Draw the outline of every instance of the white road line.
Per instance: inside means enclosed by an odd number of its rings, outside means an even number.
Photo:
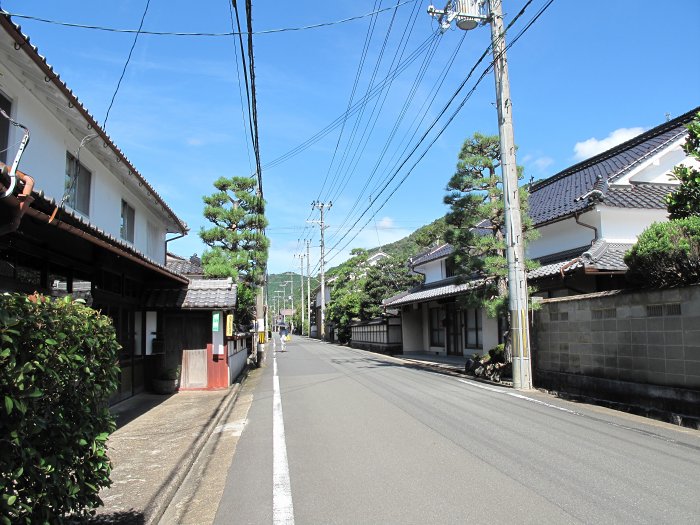
[[[506,395],[551,408],[575,415],[580,416],[583,414],[566,408],[535,399],[510,391],[492,387],[463,379],[458,378],[457,381],[475,388],[477,388],[501,394]]]
[[[294,525],[294,516],[285,435],[276,356],[276,351],[273,358],[273,524]]]

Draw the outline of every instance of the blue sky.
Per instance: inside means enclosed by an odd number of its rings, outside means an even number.
[[[493,76],[487,75],[438,139],[435,135],[458,106],[453,103],[412,157],[407,155],[455,92],[490,41],[487,26],[466,33],[453,28],[429,43],[438,26],[426,12],[428,1],[366,0],[340,1],[302,0],[292,3],[254,0],[254,31],[302,27],[366,14],[381,8],[400,6],[369,17],[313,29],[255,34],[254,41],[260,147],[271,244],[269,267],[271,274],[298,269],[303,239],[312,238],[311,268],[319,262],[319,229],[305,221],[319,217],[311,212],[312,200],[334,201],[325,218],[328,266],[342,262],[352,247],[372,247],[396,240],[447,212],[441,200],[463,139],[475,132],[498,133]],[[700,1],[673,1],[673,9],[651,0],[588,1],[556,0],[508,52],[518,163],[525,166],[525,180],[546,178],[585,158],[700,105],[700,70],[697,66],[697,22],[700,18]],[[114,141],[191,229],[190,235],[169,245],[171,250],[183,255],[201,254],[204,248],[196,233],[204,226],[202,196],[213,191],[212,182],[220,176],[249,175],[254,171],[249,137],[242,115],[235,41],[232,37],[183,37],[141,34],[105,127]],[[129,34],[66,27],[27,19],[13,18],[99,122],[103,120],[134,38]],[[111,2],[4,0],[0,4],[8,12],[73,23],[136,30],[147,0],[115,0]],[[228,0],[188,3],[178,0],[151,0],[143,30],[173,32],[229,32],[231,28]],[[345,114],[355,85],[354,102],[359,102],[373,85],[377,95],[328,134],[285,162],[265,168]],[[509,42],[547,1],[534,0],[506,37]],[[505,22],[511,22],[527,0],[504,0]],[[394,79],[380,84],[408,56],[416,56]],[[461,101],[484,69],[483,63],[455,100]]]

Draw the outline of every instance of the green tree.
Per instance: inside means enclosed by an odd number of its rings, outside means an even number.
[[[239,324],[245,324],[250,321],[255,304],[255,290],[263,283],[268,253],[269,241],[264,234],[264,229],[267,225],[267,220],[264,214],[265,202],[258,193],[256,180],[248,177],[237,177],[227,178],[221,177],[213,183],[217,192],[203,198],[205,204],[204,215],[213,225],[210,229],[201,228],[199,237],[211,248],[202,254],[202,264],[206,275],[213,277],[232,277],[238,286],[238,297],[236,309],[236,319]]]
[[[507,266],[504,236],[505,219],[502,192],[502,179],[498,169],[501,165],[501,157],[499,137],[476,134],[466,139],[459,154],[456,171],[447,184],[444,202],[451,208],[446,216],[447,228],[444,238],[455,248],[451,260],[460,283],[476,279],[485,279],[484,286],[466,295],[463,299],[464,305],[484,307],[491,317],[505,316],[507,309]],[[527,189],[520,187],[520,194],[523,228],[529,239],[535,235],[528,214]],[[533,261],[527,261],[528,269],[537,266]],[[522,179],[522,168],[518,166],[518,178]]]
[[[630,268],[626,276],[633,283],[661,288],[665,287],[690,285],[700,282],[700,216],[693,216],[681,219],[676,219],[666,222],[653,224],[640,235],[637,242],[625,256],[625,263]]]
[[[421,280],[420,276],[410,273],[405,261],[392,256],[388,256],[379,260],[376,265],[367,268],[363,293],[360,300],[360,308],[359,315],[361,320],[368,320],[380,316],[383,312],[382,301],[419,284]]]
[[[680,183],[679,187],[667,196],[667,207],[671,219],[677,219],[700,215],[700,170],[682,164],[674,168],[673,174]],[[688,126],[688,137],[682,148],[686,154],[700,161],[700,111]]]
[[[366,250],[360,249],[355,249],[351,252],[352,256],[349,260],[327,272],[326,277],[328,281],[332,281],[331,286],[331,299],[326,309],[326,317],[327,321],[335,324],[336,335],[341,343],[349,342],[351,335],[350,325],[352,321],[360,319],[361,306],[364,300],[364,287],[366,279],[366,265],[368,254]]]

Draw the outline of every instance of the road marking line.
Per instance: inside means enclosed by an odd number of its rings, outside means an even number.
[[[281,399],[276,356],[276,351],[273,360],[273,524],[294,525],[293,507],[287,453]]]
[[[582,416],[583,414],[569,409],[532,398],[513,392],[476,383],[463,379],[457,378],[457,381],[470,386],[481,389],[513,397],[544,406],[565,412],[573,415]]]

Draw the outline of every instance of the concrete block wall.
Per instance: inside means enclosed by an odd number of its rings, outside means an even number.
[[[660,387],[673,399],[677,394],[695,399],[694,391],[700,400],[700,285],[676,289],[604,292],[543,301],[541,310],[535,313],[532,334],[535,375],[539,387],[563,389],[590,390],[596,395],[617,395],[614,391],[632,391],[621,382]],[[639,393],[645,390],[636,388],[633,401],[645,397]]]

